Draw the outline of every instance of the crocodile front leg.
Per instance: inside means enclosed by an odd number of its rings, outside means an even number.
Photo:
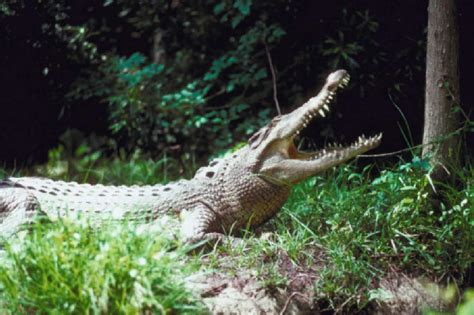
[[[217,216],[210,208],[203,204],[199,204],[190,209],[185,209],[180,214],[181,225],[180,234],[180,239],[186,243],[193,244],[203,241],[219,242],[227,238],[224,234],[216,232],[218,230],[216,226]]]
[[[30,223],[39,208],[39,205],[35,197],[22,187],[4,186],[0,186],[0,237],[5,238],[9,237],[20,230],[20,227],[25,224]]]

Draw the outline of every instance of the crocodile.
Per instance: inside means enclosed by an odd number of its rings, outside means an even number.
[[[179,181],[164,185],[134,186],[111,186],[83,184],[31,177],[10,177],[0,183],[0,236],[13,235],[21,226],[32,221],[37,214],[41,213],[53,218],[79,213],[94,220],[117,219],[142,219],[148,222],[153,222],[163,215],[173,215],[179,221],[179,237],[188,242],[221,237],[230,231],[236,231],[245,227],[257,227],[273,217],[285,203],[294,184],[355,157],[379,145],[383,134],[368,137],[362,136],[348,146],[332,145],[313,152],[300,151],[295,144],[301,131],[318,116],[325,117],[329,111],[331,102],[337,91],[347,86],[350,76],[345,70],[337,70],[328,76],[320,92],[290,113],[277,116],[250,137],[246,145],[222,158],[211,161],[209,165],[199,169],[192,179]]]

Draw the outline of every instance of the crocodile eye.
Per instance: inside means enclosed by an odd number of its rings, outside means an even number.
[[[213,177],[215,173],[212,171],[208,171],[210,172],[206,172],[206,174],[205,174],[208,178],[212,178]]]

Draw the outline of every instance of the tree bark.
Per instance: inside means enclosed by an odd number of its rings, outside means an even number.
[[[428,30],[427,43],[425,104],[423,142],[423,157],[431,157],[431,162],[434,167],[434,178],[443,179],[448,175],[447,169],[455,163],[459,163],[459,155],[458,143],[459,137],[453,134],[459,123],[459,116],[455,107],[459,105],[459,30],[455,0],[430,0],[428,8]]]

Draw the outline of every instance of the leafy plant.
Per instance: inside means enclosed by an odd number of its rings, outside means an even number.
[[[146,152],[161,153],[165,151],[186,152],[193,151],[206,154],[225,149],[234,142],[252,133],[268,120],[273,105],[259,104],[262,99],[271,93],[271,82],[268,77],[266,56],[264,46],[273,47],[287,34],[277,23],[268,23],[267,18],[262,16],[249,21],[253,2],[240,0],[186,6],[169,23],[186,26],[182,35],[193,43],[198,30],[205,40],[208,28],[213,31],[218,27],[236,30],[236,35],[228,39],[224,49],[217,51],[201,46],[185,47],[168,33],[163,33],[164,55],[174,54],[175,58],[162,58],[159,63],[153,62],[142,53],[136,52],[124,57],[113,53],[103,55],[100,65],[85,73],[84,80],[78,80],[69,94],[70,99],[81,100],[97,98],[109,105],[110,131],[119,138],[119,143],[131,152],[133,147],[138,147]],[[105,6],[121,8],[120,15],[141,34],[163,22],[166,6],[148,4],[154,8],[147,11],[126,1],[106,1]],[[217,19],[199,19],[192,18],[211,7]],[[158,20],[152,19],[147,12],[157,12]],[[210,54],[211,58],[203,59],[204,54]],[[204,49],[198,57],[194,52]],[[143,24],[144,19],[150,22]]]

